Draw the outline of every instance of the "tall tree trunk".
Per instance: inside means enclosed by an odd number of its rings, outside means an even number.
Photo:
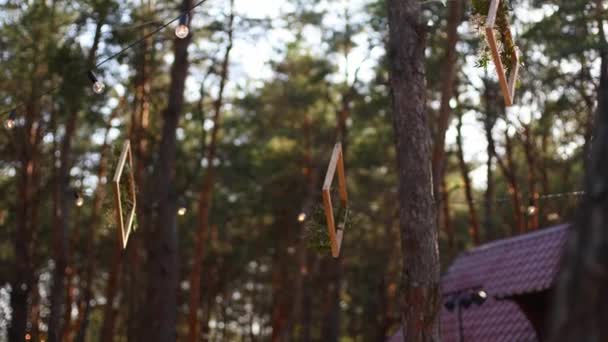
[[[496,160],[499,167],[508,184],[508,191],[511,197],[514,212],[515,222],[512,232],[512,236],[525,231],[525,221],[522,213],[521,194],[517,178],[517,170],[513,158],[512,143],[507,129],[504,133],[505,138],[506,162],[498,155],[493,144],[488,146],[493,150],[491,152]]]
[[[12,288],[10,302],[12,313],[11,324],[9,328],[9,341],[22,341],[27,329],[28,313],[28,298],[36,286],[33,268],[33,256],[32,248],[38,210],[37,206],[36,193],[38,185],[39,165],[39,155],[38,148],[42,134],[39,129],[42,125],[34,125],[39,116],[40,110],[38,104],[29,104],[26,110],[26,122],[23,131],[19,128],[14,130],[18,133],[23,133],[19,150],[20,168],[19,167],[18,188],[19,194],[17,202],[17,228],[14,239],[15,259],[14,272],[11,284]]]
[[[62,329],[62,342],[69,342],[73,341],[76,321],[72,320],[72,310],[73,306],[76,302],[76,284],[74,283],[74,279],[78,270],[77,270],[75,262],[70,262],[66,268],[66,275],[65,273],[66,280],[65,295],[66,300],[64,310],[64,325]],[[73,221],[73,222],[76,227],[73,231],[69,241],[68,256],[67,260],[73,260],[76,254],[80,240],[80,230],[78,225],[81,220],[80,212],[77,212]]]
[[[323,275],[322,279],[326,283],[323,284],[325,293],[323,295],[324,300],[322,313],[323,312],[321,337],[323,341],[335,342],[339,340],[341,328],[340,325],[340,292],[342,267],[340,258],[334,258],[330,256],[326,256],[321,261],[321,271]]]
[[[183,107],[185,82],[188,72],[189,65],[188,58],[188,48],[192,39],[191,33],[185,39],[174,39],[174,60],[171,70],[171,78],[167,108],[163,113],[164,120],[159,147],[158,169],[155,176],[155,190],[153,195],[156,218],[150,226],[151,231],[146,233],[150,237],[148,251],[148,279],[146,295],[147,304],[140,317],[140,341],[175,341],[177,337],[176,325],[177,321],[177,297],[179,277],[178,248],[178,233],[176,229],[176,199],[174,195],[175,162],[176,148],[176,130]],[[183,0],[182,9],[190,9],[193,5],[193,0]],[[190,21],[196,12],[190,11]]]
[[[69,244],[68,240],[70,215],[73,204],[71,200],[70,181],[70,173],[72,166],[72,149],[73,139],[76,129],[78,116],[80,109],[79,105],[67,106],[70,113],[65,128],[60,154],[60,166],[57,175],[56,181],[55,197],[57,208],[54,213],[54,264],[53,279],[50,297],[51,311],[48,326],[48,342],[60,342],[63,335],[65,326],[62,317],[64,310],[66,288],[66,275],[69,265],[68,254]],[[87,57],[87,65],[93,66],[101,37],[101,29],[105,22],[105,14],[102,12],[97,23],[92,46]]]
[[[323,273],[325,277],[327,288],[325,292],[326,296],[324,303],[322,326],[322,340],[330,342],[336,342],[340,339],[341,329],[341,320],[340,297],[342,284],[343,264],[341,258],[334,258],[328,255],[321,260]],[[351,114],[351,104],[354,93],[357,80],[357,75],[352,85],[348,86],[345,91],[341,94],[341,105],[337,112],[337,131],[338,139],[342,145],[343,160],[346,162],[348,158],[349,143],[347,122]],[[344,80],[348,80],[349,77],[347,72]],[[313,183],[317,180],[311,180]]]
[[[228,80],[229,72],[230,55],[233,45],[233,29],[235,13],[234,10],[234,0],[231,0],[230,4],[231,8],[229,19],[227,35],[228,41],[224,56],[220,73],[220,83],[217,97],[214,103],[214,107],[213,126],[211,134],[211,139],[206,157],[208,164],[206,172],[203,178],[201,191],[199,195],[199,225],[196,237],[195,255],[192,264],[192,268],[190,276],[190,290],[188,324],[188,335],[190,341],[199,341],[201,323],[198,317],[199,309],[201,305],[200,294],[202,266],[209,225],[209,218],[214,190],[215,174],[214,160],[216,159],[219,132],[221,125],[221,118],[225,86]],[[205,324],[208,322],[201,322]]]
[[[441,207],[443,211],[443,223],[444,231],[447,237],[447,242],[448,248],[447,253],[450,258],[455,251],[455,234],[453,225],[451,220],[451,216],[449,198],[449,190],[447,187],[446,176],[447,178],[446,172],[444,167],[444,172],[442,176],[441,194],[442,198],[442,203]]]
[[[513,154],[513,143],[507,129],[505,131],[505,144],[507,163],[507,167],[503,168],[503,172],[506,172],[505,175],[508,179],[509,185],[509,192],[512,196],[512,200],[515,214],[517,231],[512,232],[515,234],[518,233],[524,233],[526,224],[522,209],[523,211],[523,206],[521,202],[521,192],[517,178],[517,169]]]
[[[114,340],[114,334],[116,318],[118,308],[115,304],[115,300],[118,289],[123,262],[123,250],[117,242],[113,248],[113,254],[111,267],[109,273],[108,281],[105,294],[106,302],[104,309],[100,338],[100,342],[110,342]]]
[[[85,255],[85,265],[82,277],[84,278],[84,284],[81,290],[81,297],[79,306],[76,342],[84,342],[85,340],[88,327],[91,308],[90,302],[93,298],[93,282],[96,265],[94,251],[96,232],[102,221],[102,209],[106,193],[106,184],[99,183],[94,196],[91,215],[89,223],[85,225],[86,246]],[[112,127],[112,121],[118,114],[125,102],[124,96],[118,106],[111,114],[105,128],[104,140],[100,150],[99,163],[97,174],[97,180],[106,179],[110,146],[109,143],[109,134]],[[111,303],[111,298],[105,297]]]
[[[529,202],[527,205],[536,209],[532,212],[528,211],[527,230],[534,230],[538,229],[539,217],[540,210],[539,203],[539,196],[536,189],[536,162],[534,154],[536,153],[534,145],[534,138],[531,129],[531,125],[529,124],[524,125],[524,150],[526,158],[528,173],[528,190]]]
[[[585,181],[586,194],[579,209],[576,222],[571,230],[557,282],[551,329],[551,341],[601,341],[608,340],[608,308],[605,304],[608,300],[607,285],[608,260],[605,247],[608,242],[608,170],[608,91],[608,49],[604,29],[602,1],[594,1],[597,7],[601,46],[600,51],[601,61],[600,84],[598,91],[598,103],[595,134],[590,148],[591,156],[586,170]]]
[[[402,271],[402,298],[400,302],[401,307],[403,336],[405,341],[439,341],[439,331],[438,316],[440,301],[439,274],[439,261],[435,207],[433,201],[431,153],[430,148],[430,134],[425,110],[426,106],[425,67],[424,55],[426,44],[425,22],[421,10],[421,3],[417,0],[389,0],[388,4],[390,85],[392,90],[394,123],[399,185],[399,202],[400,226],[403,258]]]
[[[470,226],[468,232],[471,237],[474,244],[478,246],[480,242],[479,223],[473,197],[473,191],[471,181],[469,177],[469,171],[468,166],[464,158],[462,130],[462,114],[459,114],[457,128],[457,136],[456,140],[458,149],[457,152],[461,174],[463,181],[466,199],[468,207],[469,217],[469,224]]]
[[[433,170],[433,186],[435,198],[438,200],[442,197],[440,188],[445,166],[445,136],[449,127],[451,110],[450,101],[454,95],[454,90],[456,86],[456,70],[457,58],[456,47],[458,40],[458,27],[462,20],[463,4],[463,0],[453,0],[448,2],[448,17],[446,33],[447,37],[445,56],[442,63],[441,98],[437,125],[434,139],[432,160]]]
[[[303,310],[305,298],[304,284],[309,277],[310,272],[307,270],[308,257],[309,256],[305,234],[304,225],[302,221],[300,224],[296,250],[297,269],[295,273],[294,288],[294,303],[288,323],[287,330],[294,340],[301,340],[303,330],[301,325],[304,314]],[[304,155],[302,168],[305,172],[306,187],[307,188],[304,202],[302,206],[304,214],[310,215],[313,208],[315,198],[318,193],[315,189],[317,185],[319,176],[319,169],[315,167],[313,153],[312,119],[309,114],[305,114],[303,129],[304,143]],[[294,326],[299,323],[300,325],[299,334],[294,334]]]
[[[32,63],[31,93],[25,106],[24,121],[23,127],[18,126],[13,129],[14,139],[20,143],[14,145],[16,149],[18,158],[17,184],[18,194],[16,208],[16,231],[13,239],[15,255],[15,262],[11,282],[11,290],[10,304],[12,312],[11,322],[8,331],[9,341],[22,341],[27,330],[29,305],[28,301],[36,283],[34,273],[34,261],[35,231],[38,222],[39,198],[37,192],[39,187],[40,165],[40,146],[42,139],[42,124],[38,124],[41,118],[41,106],[37,98],[41,91],[37,81],[45,72],[46,66],[37,59],[40,54],[35,54]]]
[[[40,341],[40,331],[39,327],[40,323],[41,299],[40,292],[37,287],[36,284],[32,292],[32,308],[30,313],[31,331],[30,329],[31,341]]]
[[[493,131],[496,121],[500,114],[500,110],[502,103],[499,98],[499,91],[498,84],[488,79],[484,79],[484,96],[486,109],[483,121],[484,129],[487,142],[486,181],[486,190],[484,194],[484,227],[486,234],[486,241],[491,241],[499,237],[495,229],[493,220],[494,210],[493,202],[495,193],[494,188],[494,161],[495,141],[493,135]]]
[[[152,181],[147,170],[151,169],[152,161],[149,138],[152,134],[149,130],[150,122],[150,106],[152,86],[152,76],[157,69],[154,49],[151,48],[154,43],[152,36],[142,42],[137,61],[137,74],[135,80],[136,84],[134,97],[133,112],[131,118],[129,134],[134,158],[134,179],[138,191],[136,195],[138,205],[136,211],[138,227],[149,227],[153,216],[148,214],[153,208],[151,197],[154,186],[145,186]],[[120,306],[126,309],[127,340],[138,340],[138,318],[140,305],[146,306],[141,289],[145,287],[144,248],[141,239],[133,239],[129,244],[128,250],[124,253],[115,252],[114,262],[122,263],[119,265],[112,265],[112,270],[116,275],[111,275],[105,291],[114,294],[118,291],[110,289],[112,286],[117,287],[123,284],[124,300]],[[117,314],[116,310],[105,309],[104,314],[104,326],[102,338],[112,338]],[[142,10],[142,17],[152,21],[156,19],[155,0],[144,0]],[[150,28],[146,26],[142,33],[143,36],[148,36]]]

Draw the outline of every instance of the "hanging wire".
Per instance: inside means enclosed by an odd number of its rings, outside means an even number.
[[[141,38],[134,41],[118,52],[107,57],[96,64],[93,69],[97,69],[108,62],[122,55],[129,50],[142,43],[152,36],[157,34],[164,29],[192,11],[209,0],[201,0],[188,9],[181,12],[178,16],[163,24]],[[62,86],[58,85],[44,92],[33,99],[33,101],[37,101],[48,95],[54,93]],[[21,102],[11,108],[2,110],[1,116],[9,114],[13,111],[25,106],[25,102]],[[83,74],[87,72],[87,70],[80,70]]]
[[[546,194],[538,196],[538,200],[553,199],[567,197],[580,197],[585,195],[585,191],[573,191],[569,192],[555,193]],[[513,199],[510,197],[501,197],[503,198],[498,198],[491,201],[491,203],[496,203],[494,204],[500,203],[509,202]],[[449,205],[468,205],[468,202],[454,201],[449,201]],[[484,201],[476,200],[472,204],[481,204],[485,203]]]

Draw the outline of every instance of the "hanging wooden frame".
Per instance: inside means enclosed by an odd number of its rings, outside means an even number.
[[[113,188],[115,197],[116,215],[117,222],[120,229],[118,230],[119,240],[123,249],[126,249],[127,243],[133,226],[136,213],[136,199],[135,184],[132,169],[132,155],[129,141],[127,140],[123,145],[122,151],[115,172],[113,180]],[[120,181],[123,175],[123,172],[128,162],[129,167],[128,174],[126,175],[128,183],[128,194],[133,205],[128,215],[126,225],[124,218],[121,196]]]
[[[344,168],[344,163],[341,143],[337,143],[334,147],[322,189],[323,200],[327,223],[332,255],[335,258],[339,257],[344,231],[344,227],[348,213],[348,199],[346,185],[346,180]],[[340,224],[338,224],[338,229],[336,229],[336,223],[333,208],[330,190],[337,169],[338,173],[339,194],[342,207],[345,209],[345,213]]]
[[[486,38],[491,51],[492,58],[494,63],[505,102],[505,106],[513,106],[515,91],[519,70],[519,55],[515,47],[510,29],[504,34],[506,35],[503,39],[512,43],[511,46],[514,46],[512,53],[513,62],[513,67],[510,73],[507,77],[505,68],[501,58],[495,33],[495,24],[499,6],[500,4],[500,0],[492,0],[490,4],[489,10],[486,21]]]

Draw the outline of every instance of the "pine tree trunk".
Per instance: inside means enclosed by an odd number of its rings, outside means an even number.
[[[524,233],[526,224],[524,215],[522,214],[521,192],[517,178],[517,169],[513,154],[513,147],[511,138],[507,130],[505,130],[505,143],[507,163],[506,167],[502,168],[506,178],[508,179],[509,187],[509,193],[511,194],[515,214],[516,224],[514,228],[513,235]]]
[[[93,201],[92,210],[89,224],[85,225],[86,245],[85,256],[84,281],[84,285],[81,289],[81,295],[77,328],[76,342],[85,342],[89,322],[91,307],[90,303],[93,298],[93,282],[96,264],[94,251],[96,231],[99,227],[103,219],[102,214],[103,203],[106,195],[106,188],[105,184],[101,183],[96,189]],[[109,143],[109,134],[112,127],[111,123],[123,106],[125,102],[124,96],[119,103],[118,107],[112,112],[106,125],[103,143],[100,151],[99,164],[97,172],[97,179],[106,179],[108,172],[108,162],[110,146]],[[106,298],[110,303],[112,298]]]
[[[19,163],[18,182],[17,217],[17,228],[14,239],[15,259],[13,278],[11,284],[12,288],[10,302],[12,311],[11,324],[8,331],[10,341],[22,341],[27,329],[28,315],[28,300],[36,285],[33,268],[33,254],[32,249],[38,209],[37,207],[38,201],[35,197],[38,186],[39,166],[39,156],[38,147],[41,140],[40,124],[37,129],[33,124],[39,119],[40,109],[36,104],[29,104],[26,109],[25,124],[22,132],[24,137],[18,147]]]
[[[449,199],[449,189],[447,188],[446,175],[445,167],[442,175],[442,179],[441,192],[442,200],[441,207],[443,211],[443,223],[444,231],[447,237],[447,251],[448,257],[453,256],[455,251],[455,234],[453,225],[451,219],[451,213]]]
[[[66,124],[60,154],[60,165],[55,182],[56,188],[55,198],[57,209],[54,214],[54,259],[55,267],[53,273],[53,281],[51,289],[50,300],[51,311],[48,326],[48,342],[60,342],[63,335],[65,326],[63,320],[66,290],[66,277],[69,265],[68,254],[69,244],[68,240],[70,216],[73,205],[71,198],[72,194],[70,190],[70,173],[72,166],[72,149],[73,139],[76,129],[80,109],[77,105],[76,108],[72,108]],[[101,13],[97,23],[93,40],[93,44],[89,52],[87,60],[87,65],[94,65],[95,58],[101,37],[101,30],[105,20],[105,14]]]
[[[225,86],[228,80],[229,72],[230,55],[233,45],[234,4],[234,0],[231,0],[231,13],[229,18],[228,31],[228,44],[225,51],[220,74],[220,83],[217,97],[214,103],[214,107],[213,126],[211,134],[211,139],[206,157],[208,164],[207,170],[203,178],[202,187],[199,197],[199,225],[196,237],[196,246],[192,269],[190,276],[190,289],[188,323],[189,335],[189,341],[200,341],[200,326],[208,322],[200,322],[198,316],[198,312],[201,305],[200,294],[202,267],[204,255],[204,250],[207,239],[210,213],[214,189],[215,175],[215,169],[214,162],[217,152],[218,143]]]
[[[475,203],[473,197],[473,191],[471,181],[469,177],[469,169],[464,157],[462,130],[462,115],[458,116],[457,133],[457,138],[456,138],[458,150],[457,152],[461,174],[463,181],[469,216],[469,223],[470,227],[468,232],[472,239],[474,245],[479,245],[480,241],[480,234],[479,221],[477,215],[477,211],[475,207]]]
[[[178,233],[176,227],[176,199],[174,195],[175,164],[176,152],[176,131],[183,108],[185,83],[189,68],[188,55],[188,48],[192,39],[192,35],[188,35],[185,39],[174,39],[174,60],[171,70],[171,79],[167,107],[163,113],[164,121],[162,127],[159,149],[158,169],[155,175],[154,190],[152,197],[154,201],[154,211],[157,215],[150,227],[151,231],[145,233],[149,236],[148,257],[148,278],[146,296],[146,306],[141,312],[139,330],[140,340],[149,342],[158,341],[166,342],[177,340],[177,299],[179,276],[178,249]],[[193,0],[183,0],[182,9],[190,9],[193,5]],[[190,11],[190,21],[196,12]]]
[[[571,230],[557,282],[551,328],[550,341],[608,341],[608,308],[605,304],[608,300],[607,285],[608,260],[606,256],[606,245],[608,241],[608,169],[608,89],[608,51],[604,28],[602,2],[598,0],[596,4],[600,36],[600,54],[601,58],[600,85],[598,89],[598,102],[595,132],[590,149],[590,159],[587,165],[585,179],[585,194],[578,212],[576,221]]]
[[[106,302],[104,309],[100,338],[100,342],[110,342],[114,340],[114,334],[116,318],[118,308],[114,306],[115,299],[118,289],[123,262],[123,250],[117,242],[112,249],[114,249],[113,254],[111,267],[109,272],[109,276],[105,294]]]
[[[287,329],[292,339],[301,340],[302,332],[302,326],[303,310],[305,298],[304,284],[310,276],[307,266],[309,256],[305,234],[305,226],[301,222],[299,229],[296,251],[297,269],[295,273],[294,286],[294,304],[291,311]],[[303,169],[306,170],[305,175],[307,189],[304,202],[302,206],[303,212],[309,215],[314,204],[315,198],[318,193],[315,189],[317,185],[319,176],[319,169],[315,167],[313,160],[313,150],[312,121],[310,115],[307,114],[304,119],[303,131],[304,141],[304,148]],[[299,334],[295,334],[294,327],[299,323],[300,325]]]
[[[522,212],[521,195],[517,179],[517,170],[513,159],[513,155],[511,139],[506,129],[504,133],[505,138],[506,162],[497,154],[494,144],[488,145],[489,149],[491,149],[491,153],[494,157],[504,177],[508,184],[508,192],[511,198],[514,214],[515,221],[512,230],[512,235],[525,232],[525,221]]]
[[[71,114],[66,125],[64,137],[60,150],[60,167],[56,174],[55,185],[55,193],[56,209],[54,213],[54,222],[53,243],[54,259],[53,280],[51,288],[50,301],[50,306],[51,310],[48,325],[48,338],[49,342],[60,342],[63,334],[62,331],[63,323],[62,316],[64,313],[65,299],[66,273],[68,265],[68,230],[69,220],[72,208],[71,203],[68,199],[68,195],[70,195],[69,184],[69,174],[71,167],[71,160],[70,156],[73,136],[75,131],[78,111],[74,110]]]
[[[457,56],[456,45],[458,41],[458,27],[462,20],[463,4],[463,0],[453,0],[448,2],[448,19],[446,31],[447,37],[447,41],[445,46],[446,52],[442,65],[441,98],[438,120],[433,147],[433,155],[432,159],[433,167],[433,183],[434,195],[436,199],[441,199],[441,188],[445,165],[445,136],[449,126],[452,110],[450,106],[450,101],[454,95],[454,88],[455,90]]]
[[[400,225],[403,259],[402,270],[401,309],[404,340],[409,342],[424,341],[439,341],[439,331],[438,316],[440,301],[439,274],[439,262],[435,207],[433,199],[430,135],[426,113],[425,61],[424,56],[426,44],[426,30],[419,0],[388,0],[389,38],[388,54],[390,69],[390,83],[392,92],[394,124],[399,184],[399,203]]]
[[[498,93],[499,91],[497,83],[484,78],[484,97],[486,110],[483,122],[487,144],[486,155],[487,153],[486,170],[486,190],[484,194],[484,227],[486,234],[486,241],[492,241],[499,237],[495,229],[493,217],[494,213],[494,197],[495,193],[494,188],[494,159],[495,141],[493,135],[493,130],[497,119],[499,115],[500,106]]]

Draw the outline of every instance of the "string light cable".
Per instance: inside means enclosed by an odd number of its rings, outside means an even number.
[[[553,199],[567,197],[580,197],[586,194],[584,191],[569,191],[571,192],[552,193],[540,195],[536,197],[538,200]],[[497,198],[491,201],[493,203],[498,204],[512,201],[512,197],[503,197],[501,198]],[[468,205],[468,202],[456,201],[449,201],[449,204],[458,205]],[[486,202],[474,199],[473,204],[482,204]]]
[[[141,44],[151,37],[159,33],[172,24],[179,21],[179,25],[176,27],[175,34],[178,39],[185,39],[189,34],[189,23],[190,13],[194,10],[209,0],[201,0],[188,9],[182,11],[179,15],[156,28],[142,37],[134,41],[119,51],[105,58],[96,64],[93,68],[81,71],[81,73],[85,73],[91,82],[95,93],[100,94],[105,90],[105,86],[101,80],[95,75],[94,70],[99,69],[102,65],[123,55],[129,50]],[[4,123],[5,128],[10,129],[14,128],[18,109],[25,106],[25,102],[21,102],[11,108],[3,110],[1,116],[8,116]],[[33,101],[38,101],[44,97],[49,95],[58,90],[61,86],[56,86],[42,93],[33,99]]]

